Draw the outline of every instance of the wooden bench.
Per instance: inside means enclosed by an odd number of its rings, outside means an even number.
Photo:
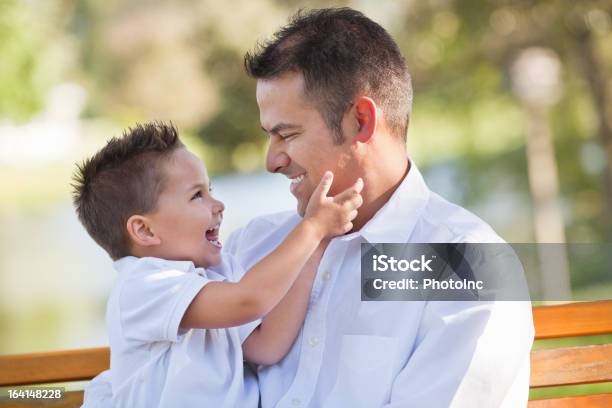
[[[91,348],[86,349],[4,356],[0,356],[0,387],[38,384],[59,383],[73,381],[88,380],[109,367],[109,348]],[[586,346],[536,350],[531,354],[531,388],[612,382],[612,343]],[[555,306],[542,306],[533,308],[537,339],[564,338],[612,333],[612,300],[596,302],[574,303]],[[530,400],[528,408],[612,407],[612,393],[586,395],[547,399]],[[1,402],[0,406],[4,408],[13,407],[43,406],[52,407],[77,407],[82,403],[83,391],[67,392],[64,399],[47,404],[35,403]]]
[[[531,375],[530,384],[531,388],[612,382],[612,343],[595,345],[537,350],[531,352]],[[565,338],[606,334],[612,334],[612,300],[607,301],[575,303],[553,306],[541,306],[533,309],[536,340],[542,339]],[[531,400],[528,408],[612,407],[612,393]]]

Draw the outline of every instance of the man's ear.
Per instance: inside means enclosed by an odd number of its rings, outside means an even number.
[[[128,234],[133,244],[141,246],[153,246],[161,244],[161,239],[156,235],[151,226],[150,220],[146,217],[139,215],[132,215],[128,220],[126,224]]]
[[[362,143],[366,143],[369,141],[376,131],[377,121],[377,109],[376,104],[370,97],[362,96],[356,99],[354,103],[354,108],[355,114],[358,124],[358,128],[356,136],[356,140]]]

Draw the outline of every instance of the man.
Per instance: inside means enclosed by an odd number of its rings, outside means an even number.
[[[336,176],[331,194],[344,190],[359,177],[364,179],[363,202],[351,233],[321,245],[302,272],[305,277],[316,274],[303,327],[289,354],[277,365],[258,368],[262,407],[517,407],[526,405],[529,379],[529,355],[534,333],[529,302],[361,302],[360,292],[360,244],[381,242],[414,243],[452,242],[487,243],[503,242],[487,224],[464,209],[450,203],[428,189],[416,165],[406,156],[405,143],[411,108],[412,92],[410,77],[397,44],[383,28],[355,10],[340,8],[298,13],[288,25],[278,30],[271,42],[245,57],[246,72],[257,80],[256,96],[263,130],[270,136],[266,162],[268,171],[292,178],[290,190],[297,200],[297,211],[258,218],[232,236],[225,246],[247,269],[273,249],[298,222],[318,181],[326,170],[332,170]],[[303,282],[294,284],[293,292],[312,289]]]

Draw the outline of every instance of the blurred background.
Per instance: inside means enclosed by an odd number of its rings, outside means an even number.
[[[244,74],[241,57],[258,42],[266,39],[300,7],[353,6],[384,26],[400,44],[413,78],[415,94],[407,148],[433,190],[486,219],[508,242],[608,243],[612,241],[612,3],[608,1],[477,1],[428,0],[320,2],[260,0],[197,1],[109,0],[0,0],[0,354],[107,345],[104,323],[105,302],[114,278],[110,258],[91,241],[77,220],[72,207],[69,186],[74,165],[134,122],[157,119],[174,121],[190,147],[203,157],[212,175],[215,193],[227,206],[222,238],[256,215],[295,208],[286,179],[264,173],[265,136],[260,128],[253,81]],[[588,272],[570,267],[568,261],[542,257],[542,263],[552,262],[559,298],[611,298],[611,266]]]

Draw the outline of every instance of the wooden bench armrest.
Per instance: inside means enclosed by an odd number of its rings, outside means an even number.
[[[0,356],[0,386],[38,384],[73,381],[88,380],[105,370],[109,368],[110,358],[110,351],[108,347],[94,348],[14,355]]]
[[[536,331],[535,339],[543,339],[594,335],[612,333],[612,300],[607,301],[583,302],[571,303],[562,305],[533,307],[534,324]]]

